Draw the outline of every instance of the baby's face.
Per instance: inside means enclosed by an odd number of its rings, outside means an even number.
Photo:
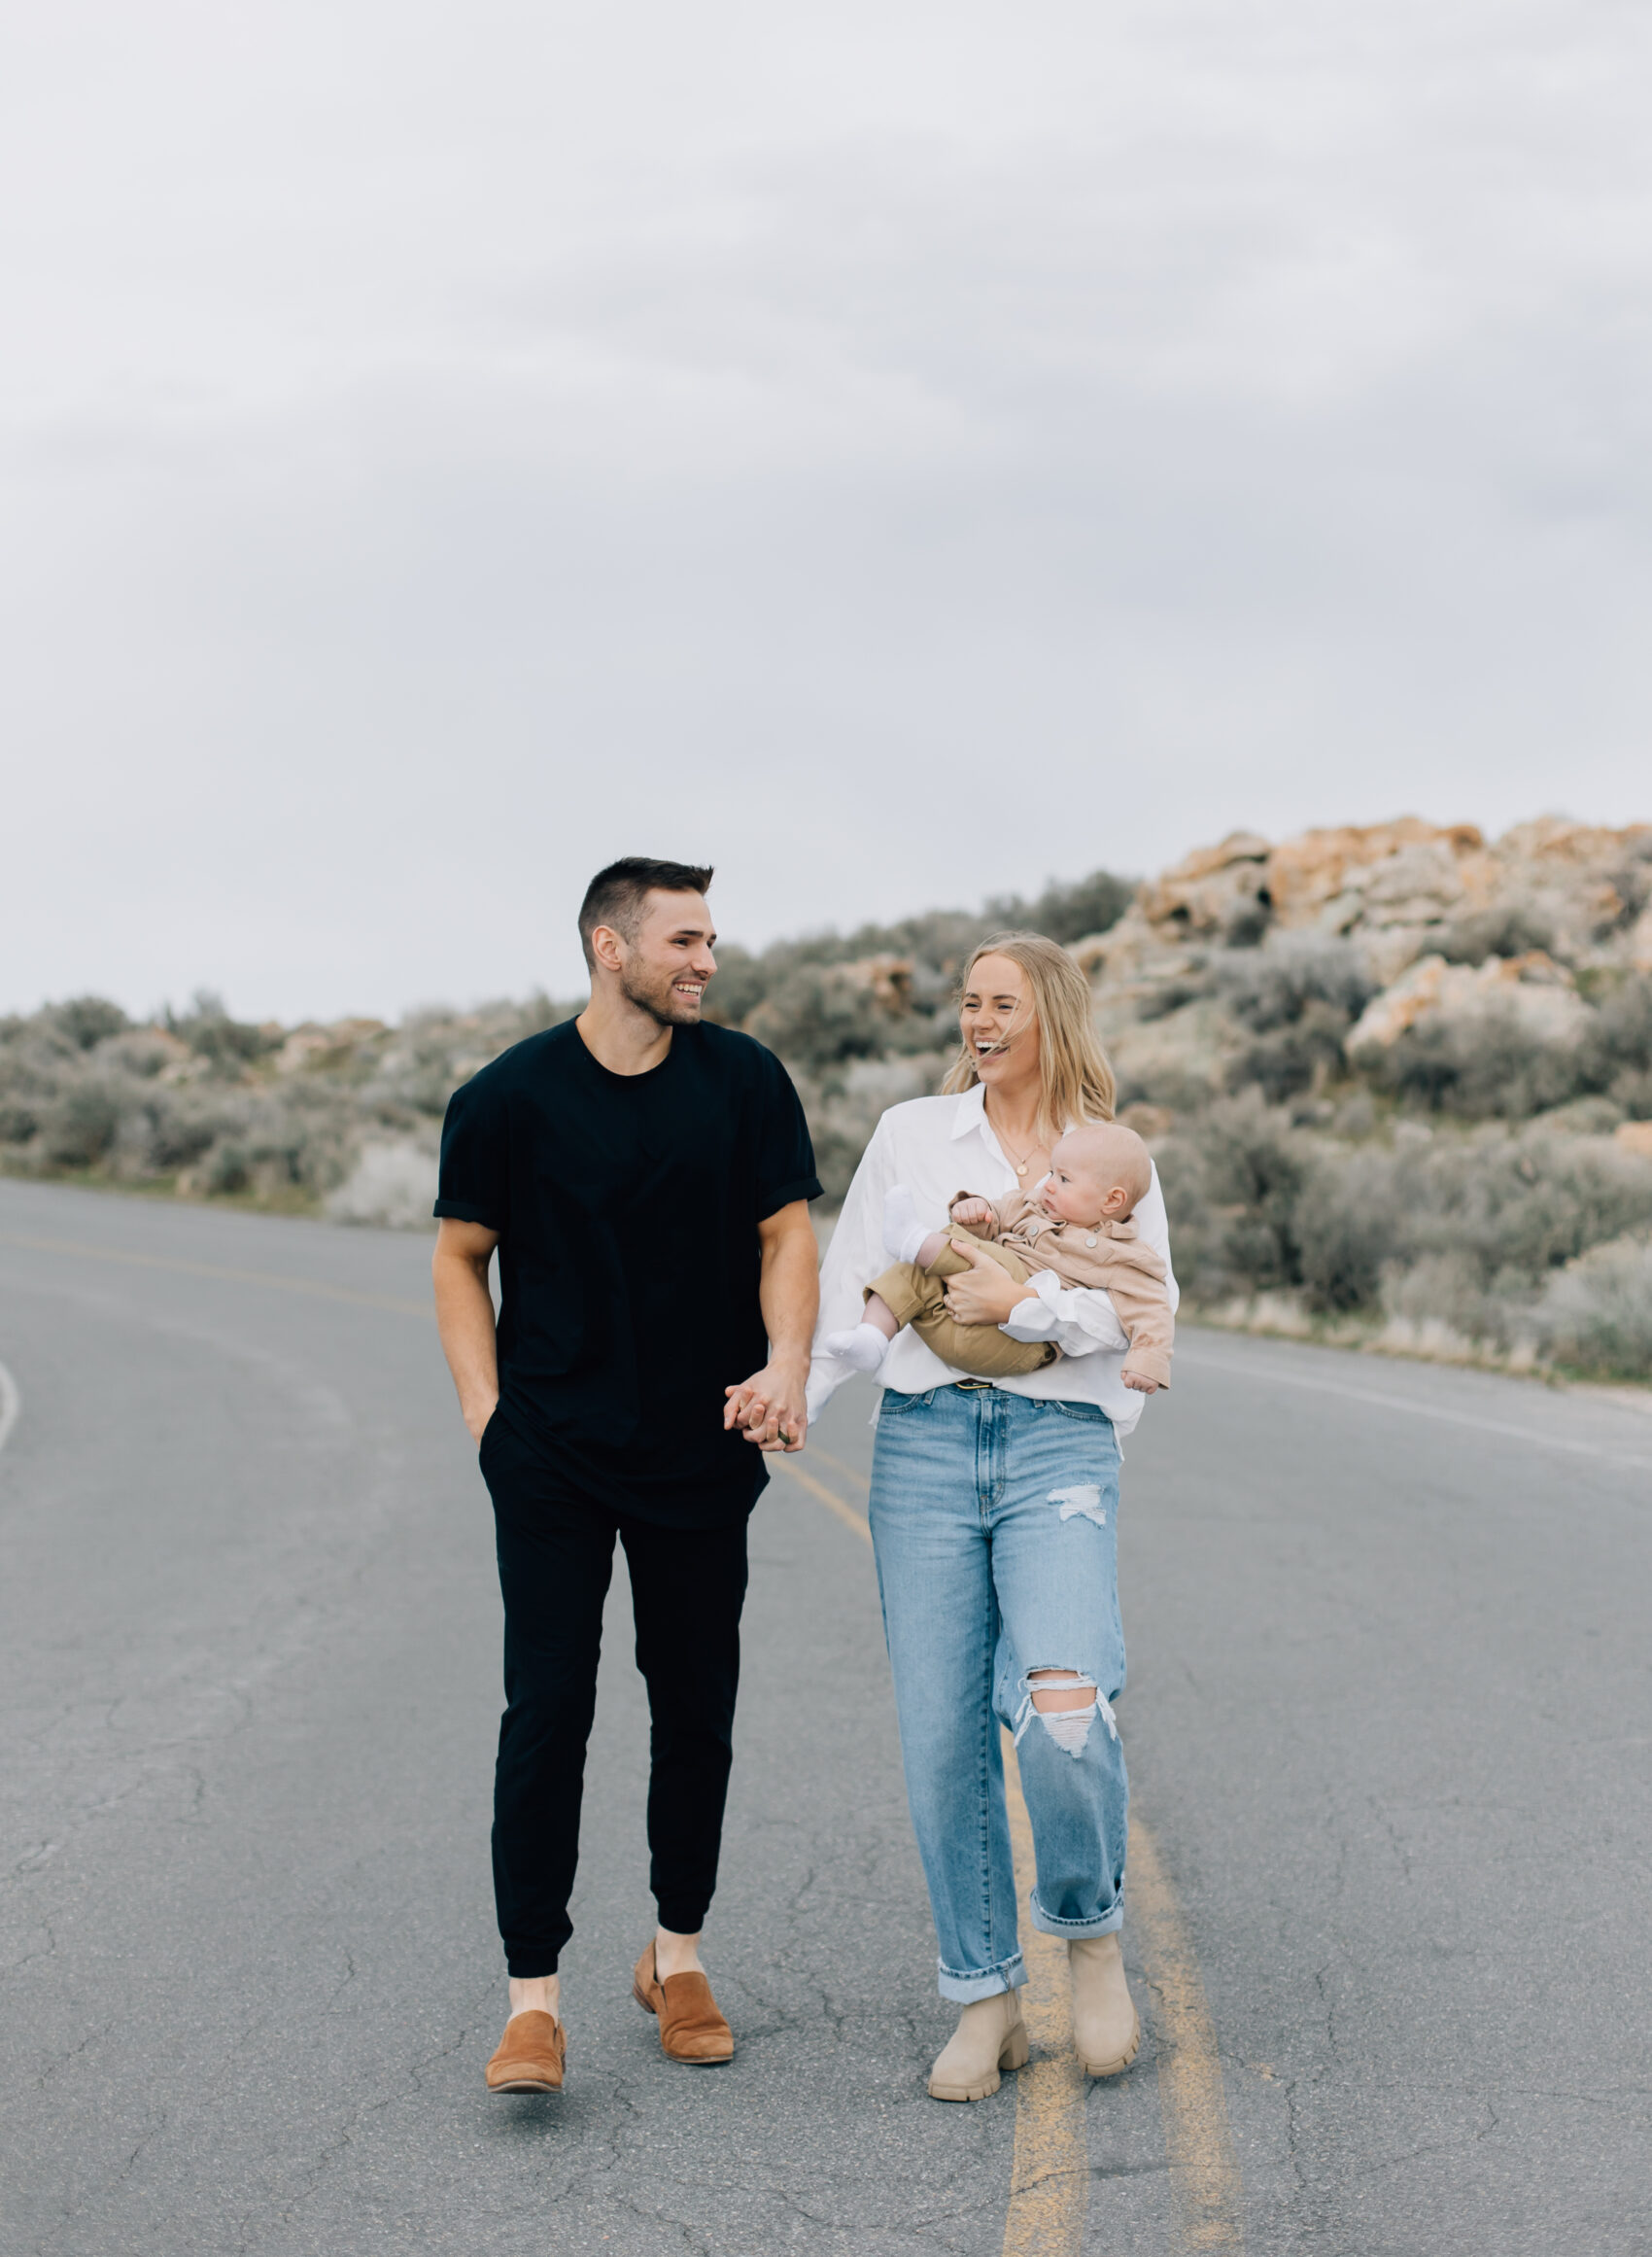
[[[1085,1167],[1068,1148],[1068,1139],[1059,1140],[1052,1151],[1050,1172],[1035,1190],[1035,1202],[1053,1219],[1093,1228],[1101,1221],[1111,1186],[1101,1181],[1094,1169]]]

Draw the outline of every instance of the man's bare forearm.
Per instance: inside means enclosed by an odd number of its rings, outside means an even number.
[[[819,1304],[818,1251],[811,1228],[790,1231],[764,1249],[760,1277],[760,1304],[770,1343],[770,1363],[808,1366]]]
[[[444,1250],[439,1244],[431,1265],[437,1323],[442,1348],[454,1379],[465,1422],[473,1439],[478,1441],[499,1400],[497,1337],[494,1304],[488,1283],[489,1255]]]
[[[769,1359],[762,1372],[725,1389],[725,1428],[742,1428],[748,1441],[762,1448],[794,1451],[802,1446],[808,1423],[806,1395],[811,1338],[818,1305],[818,1252],[806,1202],[798,1201],[760,1225],[759,1302],[769,1341]]]

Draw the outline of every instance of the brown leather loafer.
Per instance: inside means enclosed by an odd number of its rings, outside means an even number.
[[[660,1979],[657,1974],[654,1943],[650,1943],[637,1965],[634,1976],[634,1996],[639,2005],[659,2019],[662,2048],[670,2059],[694,2066],[724,2065],[734,2057],[733,2032],[717,2007],[706,1976],[700,1970]]]
[[[563,2087],[566,2057],[566,2034],[558,2019],[547,2011],[530,2010],[510,2016],[502,2039],[486,2067],[486,2082],[491,2092],[559,2094]]]

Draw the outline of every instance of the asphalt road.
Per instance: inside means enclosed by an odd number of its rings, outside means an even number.
[[[571,2081],[561,2102],[487,2097],[480,2076],[503,2009],[486,1846],[499,1641],[488,1509],[427,1315],[426,1241],[0,1183],[0,1350],[21,1406],[0,1457],[0,2137],[4,2257],[525,2256],[533,2250],[709,2257],[998,2257],[1017,2155],[1015,2081],[976,2108],[929,2102],[921,2076],[949,2025],[906,1821],[869,1550],[803,1482],[777,1475],[758,1514],[735,1789],[707,1958],[741,2048],[725,2072],[676,2070],[629,1998],[629,1968],[650,1927],[641,1821],[646,1721],[615,1580],[566,1981]],[[1120,1708],[1136,1796],[1191,1941],[1217,2042],[1249,2250],[1382,2256],[1652,2251],[1652,1948],[1648,1947],[1652,1416],[1507,1380],[1185,1332],[1173,1397],[1152,1406],[1127,1455],[1120,1539],[1132,1683]],[[1149,2039],[1129,2075],[1087,2093],[1087,2257],[1187,2248],[1154,2061],[1165,2021],[1126,1927]],[[832,1406],[806,1467],[853,1512],[872,1394],[859,1384]]]

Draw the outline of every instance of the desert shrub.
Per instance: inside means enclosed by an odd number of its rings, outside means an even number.
[[[1635,923],[1652,895],[1652,826],[1641,826],[1623,861],[1613,875],[1613,885],[1619,904],[1616,916],[1607,918],[1596,934],[1599,939],[1614,928],[1622,929]]]
[[[1386,1267],[1397,1261],[1405,1241],[1394,1163],[1386,1153],[1356,1154],[1339,1165],[1323,1157],[1305,1179],[1292,1215],[1301,1279],[1309,1306],[1327,1313],[1348,1313],[1377,1306]]]
[[[984,919],[1002,928],[1016,927],[1035,930],[1064,945],[1109,930],[1122,915],[1136,892],[1137,883],[1100,870],[1068,885],[1051,881],[1043,893],[1031,902],[1013,895],[987,903]]]
[[[1336,1014],[1343,1024],[1353,1023],[1378,987],[1359,954],[1349,943],[1316,938],[1283,938],[1270,947],[1241,951],[1218,960],[1213,969],[1214,983],[1237,1020],[1260,1033],[1298,1023],[1313,1004]]]
[[[1511,903],[1461,920],[1445,929],[1433,945],[1434,952],[1453,962],[1480,965],[1493,955],[1509,958],[1534,951],[1552,951],[1556,941],[1551,923],[1538,913],[1524,905]]]
[[[444,1046],[430,1044],[421,1047],[424,1055],[392,1078],[386,1076],[386,1085],[412,1113],[440,1121],[458,1079],[453,1069],[451,1059]],[[376,1084],[372,1094],[375,1099],[383,1093]]]
[[[211,1195],[232,1195],[246,1192],[251,1187],[253,1170],[251,1157],[244,1145],[231,1139],[217,1142],[211,1149],[202,1175],[203,1188]]]
[[[115,1140],[120,1122],[120,1108],[109,1089],[94,1085],[71,1087],[45,1111],[42,1124],[46,1159],[56,1167],[92,1168],[105,1157]]]
[[[130,1024],[120,1006],[104,998],[87,995],[49,1007],[44,1017],[79,1050],[87,1051],[111,1036],[123,1032]]]
[[[185,1040],[195,1055],[207,1060],[216,1071],[238,1075],[244,1067],[277,1046],[280,1036],[256,1024],[238,1022],[231,1018],[221,998],[209,990],[196,991],[189,1013],[181,1018],[167,1013],[167,1029]]]
[[[1480,1259],[1462,1249],[1422,1255],[1403,1265],[1396,1263],[1384,1271],[1381,1302],[1390,1320],[1416,1332],[1441,1328],[1463,1340],[1492,1337],[1505,1344],[1510,1311],[1508,1300],[1489,1293]],[[1531,1296],[1521,1296],[1522,1307]]]
[[[1643,1238],[1625,1237],[1595,1247],[1580,1255],[1551,1279],[1534,1315],[1537,1334],[1551,1354],[1564,1364],[1604,1377],[1642,1377],[1652,1374],[1652,1245]]]
[[[149,1081],[159,1074],[175,1059],[174,1046],[155,1027],[133,1027],[103,1039],[96,1047],[95,1064],[99,1068]]]
[[[1316,1000],[1308,1003],[1298,1018],[1264,1034],[1230,1063],[1227,1072],[1227,1088],[1236,1092],[1254,1083],[1268,1101],[1276,1104],[1307,1091],[1341,1071],[1349,1018],[1333,1004]]]
[[[1136,1005],[1136,1017],[1140,1023],[1153,1024],[1167,1018],[1190,1004],[1201,1000],[1211,992],[1209,981],[1198,972],[1159,983],[1139,998]]]
[[[853,1059],[876,1058],[884,1048],[891,1030],[891,1019],[869,990],[849,977],[844,966],[803,965],[751,1011],[745,1023],[746,1031],[784,1058],[815,1071]]]
[[[1487,1130],[1469,1139],[1438,1138],[1402,1149],[1395,1159],[1395,1185],[1404,1226],[1398,1251],[1410,1258],[1450,1251],[1471,1261],[1485,1289],[1537,1287],[1552,1271],[1592,1246],[1652,1222],[1652,1166],[1602,1142],[1550,1134],[1534,1128],[1516,1136]]]
[[[1406,1031],[1365,1069],[1378,1085],[1417,1108],[1474,1120],[1520,1120],[1562,1103],[1587,1088],[1590,1068],[1583,1043],[1548,1042],[1529,1029],[1512,1010],[1490,1009],[1463,1019],[1428,1018]]]
[[[1600,997],[1581,1046],[1580,1067],[1586,1086],[1608,1094],[1635,1118],[1652,1117],[1652,977],[1633,976],[1619,982]]]
[[[142,1100],[130,1106],[122,1123],[122,1142],[135,1149],[139,1166],[164,1175],[194,1163],[211,1147],[220,1131],[220,1123],[213,1114],[192,1111],[159,1094],[145,1094]]]
[[[763,960],[737,945],[719,944],[716,955],[718,968],[706,993],[706,1015],[716,1024],[741,1028],[747,1016],[764,1000],[771,984],[771,974]]]
[[[1259,1291],[1301,1283],[1301,1251],[1296,1227],[1296,1205],[1315,1166],[1312,1145],[1280,1109],[1267,1107],[1254,1089],[1237,1097],[1218,1100],[1187,1129],[1168,1141],[1159,1160],[1173,1229],[1187,1236],[1187,1254],[1178,1235],[1177,1258],[1200,1292]]]
[[[1111,927],[1134,895],[1135,883],[1099,870],[1068,885],[1052,884],[1035,900],[1010,895],[988,901],[981,911],[937,910],[885,925],[867,924],[846,933],[829,931],[777,942],[755,954],[725,943],[718,950],[719,970],[707,992],[707,1015],[721,1024],[745,1026],[756,1010],[774,998],[786,1015],[796,1009],[796,996],[781,996],[801,971],[849,964],[878,955],[907,959],[911,963],[910,1005],[919,1021],[946,1017],[962,967],[973,948],[995,931],[1012,926],[1035,928],[1065,944]],[[887,1038],[877,1048],[928,1049],[939,1039],[933,1027],[918,1026],[903,1043]],[[878,1055],[864,1050],[843,1055]]]
[[[1193,1302],[1296,1288],[1307,1307],[1334,1316],[1381,1310],[1409,1328],[1444,1327],[1455,1335],[1510,1347],[1539,1337],[1538,1312],[1552,1281],[1595,1246],[1652,1231],[1652,1166],[1601,1137],[1487,1126],[1467,1134],[1402,1124],[1392,1146],[1339,1147],[1249,1090],[1179,1127],[1159,1147],[1159,1166],[1172,1225],[1178,1272]]]

